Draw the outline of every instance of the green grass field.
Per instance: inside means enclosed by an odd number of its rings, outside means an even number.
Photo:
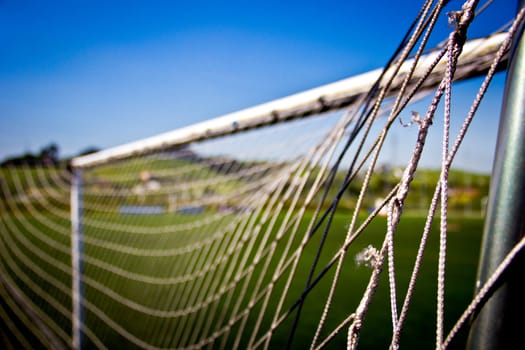
[[[446,303],[446,330],[450,329],[472,297],[482,228],[481,219],[451,218],[449,222]],[[437,263],[438,231],[434,228],[430,239],[408,319],[401,340],[401,347],[411,349],[432,348],[434,344]],[[369,244],[379,247],[386,228],[386,219],[377,217],[349,250],[325,330],[325,335],[344,319],[358,304],[371,272],[369,268],[357,265],[354,260],[355,255]],[[144,316],[108,298],[95,289],[86,287],[86,298],[100,304],[112,319],[138,337],[154,344],[174,345],[169,339],[160,339],[176,333],[180,319],[170,321]],[[199,284],[223,276],[219,272],[221,266],[226,270],[231,262],[224,264],[196,279],[191,288],[181,292],[170,287],[151,287],[116,276],[107,279],[103,271],[87,264],[86,274],[95,278],[101,278],[107,286],[124,296],[154,308],[163,306],[165,296],[191,298],[194,293],[207,293],[199,290]],[[365,321],[360,344],[361,349],[387,348],[391,335],[391,327],[387,280],[384,270],[381,283]],[[424,217],[404,217],[401,222],[397,233],[396,258],[396,276],[398,280],[398,296],[404,294],[424,223]],[[301,349],[307,347],[315,331],[333,275],[333,268],[307,297],[292,348]],[[106,254],[101,251],[89,250],[89,254],[96,256],[110,264],[120,265],[127,270],[159,277],[168,277],[173,270],[180,269],[179,262],[164,258],[151,258],[141,257],[127,260],[114,254]],[[244,295],[240,308],[246,307],[253,296],[251,291],[260,277],[262,286],[268,284],[278,259],[268,261],[268,273],[262,277],[262,263],[256,266],[250,278],[244,277],[230,292],[202,312],[208,310],[215,305],[219,310],[224,307],[224,299],[231,297],[235,300]],[[298,269],[286,300],[284,310],[295,302],[303,289],[320,237],[321,232],[314,237],[301,257]],[[316,274],[339,247],[344,238],[349,220],[344,214],[336,214],[330,230]],[[87,312],[87,324],[100,334],[101,339],[111,347],[130,344],[104,325],[93,315]],[[265,331],[269,326],[274,315],[273,311],[282,291],[285,277],[277,282],[269,300],[260,329]],[[271,342],[271,348],[282,348],[286,344],[290,325],[295,313],[278,328]],[[262,311],[260,301],[253,306],[240,340],[242,348],[248,341],[257,317]],[[347,343],[344,332],[331,343],[330,348],[342,348]],[[142,242],[151,248],[155,247],[155,237],[150,237]],[[452,348],[463,348],[465,339],[461,338],[452,344]],[[195,326],[200,318],[205,317],[198,312],[188,324]],[[276,248],[273,257],[280,257],[284,248],[284,243]],[[234,345],[235,333],[227,339],[227,344]],[[170,240],[160,238],[156,244],[167,244]],[[224,311],[227,316],[233,307],[231,303]],[[210,254],[216,248],[212,245],[204,254]],[[248,260],[253,259],[254,251],[247,255]],[[237,252],[241,258],[246,255],[242,250]],[[245,282],[248,290],[241,294]],[[398,306],[403,302],[399,297]],[[260,242],[255,239],[254,246]]]
[[[296,302],[303,291],[324,230],[324,224],[307,244],[298,261],[297,268],[281,309],[276,310],[291,269],[286,268],[271,290],[267,288],[277,267],[291,255],[299,245],[313,213],[308,210],[300,222],[297,236],[291,240],[289,229],[284,230],[282,237],[276,240],[287,210],[286,203],[282,211],[263,220],[263,215],[247,216],[245,221],[234,211],[208,225],[197,226],[218,213],[216,206],[196,214],[167,213],[152,215],[121,215],[117,208],[130,200],[126,197],[102,201],[103,210],[89,209],[98,193],[92,198],[87,194],[84,226],[85,242],[84,281],[85,297],[90,306],[85,309],[85,324],[109,348],[136,348],[135,344],[121,335],[101,317],[101,313],[133,337],[158,347],[174,347],[208,337],[225,325],[231,317],[238,317],[227,334],[212,344],[215,349],[222,344],[230,349],[237,341],[242,349],[249,344],[252,333],[257,340],[269,329],[275,316],[280,316]],[[2,198],[0,234],[5,253],[1,257],[2,269],[20,288],[66,334],[70,334],[71,276],[66,272],[71,266],[69,232],[68,196],[64,193],[64,200],[15,197]],[[482,232],[482,220],[477,217],[449,217],[445,302],[445,330],[449,330],[472,298]],[[437,220],[432,231],[400,344],[403,349],[433,349],[435,341],[438,233]],[[358,306],[372,269],[355,264],[355,256],[370,244],[379,249],[386,231],[386,218],[376,217],[348,249],[338,284],[321,338],[325,337]],[[398,227],[395,247],[398,308],[401,307],[426,218],[406,212]],[[385,269],[378,289],[365,320],[360,339],[360,349],[388,348],[392,332],[387,274]],[[317,327],[334,274],[334,265],[306,297],[292,345],[294,349],[308,348]],[[334,217],[313,275],[317,276],[340,247],[345,238],[352,211],[344,204]],[[275,330],[270,343],[271,350],[285,348],[297,308]],[[28,342],[38,347],[38,341],[17,317],[12,305],[2,301],[2,310],[27,337]],[[206,301],[205,305],[183,316],[153,316],[149,310],[179,310]],[[329,348],[338,349],[346,347],[346,328],[329,344]],[[15,193],[17,185],[14,179],[22,173],[18,170],[4,178],[4,187]],[[454,349],[464,348],[466,335],[462,334],[450,346]],[[61,313],[41,296],[46,294],[62,308]],[[240,184],[235,181],[216,190],[226,192]],[[18,186],[22,192],[36,186],[22,181]],[[104,182],[97,182],[100,194],[106,191]],[[129,233],[130,226],[145,232]],[[88,348],[95,345],[86,338]],[[199,176],[206,177],[208,172],[202,171]],[[49,282],[51,277],[60,288]],[[365,219],[362,215],[357,225]]]

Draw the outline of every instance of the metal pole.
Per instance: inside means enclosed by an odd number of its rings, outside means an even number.
[[[477,282],[478,290],[525,232],[525,41],[522,23],[514,41],[510,57],[504,96],[495,158],[481,253]],[[487,302],[472,325],[468,347],[472,349],[500,349],[523,348],[523,315],[525,315],[525,260],[523,255],[516,260],[499,287]],[[525,0],[519,0],[518,11],[525,5]]]
[[[150,137],[83,156],[74,158],[71,162],[75,168],[87,167],[117,159],[124,159],[136,154],[177,146],[186,145],[192,142],[215,138],[239,132],[315,115],[333,110],[337,110],[352,105],[362,96],[366,95],[378,79],[383,73],[383,68],[372,71],[255,106],[155,136]],[[455,81],[462,80],[485,74],[492,62],[495,53],[505,38],[507,34],[501,33],[484,38],[467,41],[463,48],[454,77]],[[426,74],[431,62],[437,58],[440,50],[435,50],[421,58],[408,86],[413,86]],[[418,91],[433,90],[445,72],[447,64],[438,64]],[[401,66],[398,74],[402,76],[410,70],[414,59],[408,59]],[[403,79],[397,79],[387,94],[387,97],[396,95]],[[388,78],[394,72],[391,68],[385,73]]]
[[[71,227],[72,231],[71,242],[72,274],[72,348],[78,350],[83,348],[83,338],[81,329],[84,318],[84,313],[82,301],[83,295],[82,275],[83,271],[83,264],[82,260],[83,250],[82,211],[82,173],[80,169],[73,169],[71,188]]]

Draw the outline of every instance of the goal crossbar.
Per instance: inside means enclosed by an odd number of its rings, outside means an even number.
[[[204,122],[198,123],[155,136],[107,149],[72,159],[72,166],[78,168],[89,167],[111,161],[125,158],[135,155],[170,147],[178,146],[201,140],[214,138],[261,127],[343,108],[349,106],[370,90],[384,72],[381,68],[358,75],[242,110],[224,115]],[[506,37],[508,33],[500,33],[484,38],[471,40],[466,43],[458,62],[455,81],[464,80],[485,74],[489,68],[493,58],[499,47]],[[432,63],[436,60],[439,54],[439,50],[434,50],[419,59],[415,70],[409,84],[416,84],[427,72]],[[438,80],[431,77],[440,77],[447,68],[443,58],[432,71],[421,87],[421,91],[435,88]],[[397,73],[401,77],[410,71],[411,67],[414,63],[414,59],[409,59],[404,62]],[[395,94],[403,80],[395,78],[389,94]],[[391,68],[385,72],[383,81],[388,81],[394,73]],[[503,59],[502,66],[506,65],[507,58]]]

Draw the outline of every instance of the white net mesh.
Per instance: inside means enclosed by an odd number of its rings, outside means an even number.
[[[450,195],[454,187],[469,188],[450,167],[489,83],[507,53],[517,23],[523,20],[521,13],[492,53],[458,62],[468,27],[473,17],[473,4],[469,2],[454,16],[449,39],[428,59],[420,58],[443,4],[427,2],[383,74],[367,93],[351,99],[346,110],[207,140],[151,148],[73,169],[39,165],[14,165],[0,169],[0,268],[0,319],[12,346],[60,348],[74,345],[76,326],[85,347],[110,348],[317,348],[321,347],[414,348],[461,346],[466,338],[460,327],[482,300],[472,297],[482,219],[457,215],[457,207],[478,215],[483,209],[480,201],[457,204],[458,198]],[[452,81],[485,72],[470,111],[465,117],[454,115]],[[388,168],[384,157],[394,129],[413,141],[410,157]],[[423,147],[430,134],[442,138],[440,170],[423,169],[419,165],[423,152],[436,153]],[[470,174],[469,182],[486,183],[473,196],[482,197],[488,189],[488,176]],[[72,258],[71,230],[79,230],[78,250]],[[418,100],[426,107],[415,113],[405,106]],[[456,135],[450,132],[451,118],[460,125]],[[71,201],[78,200],[79,210],[71,209]],[[77,282],[79,301],[71,292]],[[465,254],[465,248],[474,246],[476,253]],[[72,260],[82,268],[72,270]]]

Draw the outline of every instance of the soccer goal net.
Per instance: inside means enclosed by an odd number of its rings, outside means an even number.
[[[524,15],[521,11],[507,27],[482,39],[465,40],[476,13],[476,1],[467,1],[456,13],[443,14],[443,2],[426,1],[390,61],[382,69],[151,138],[74,159],[68,166],[10,164],[0,170],[0,321],[6,344],[28,348],[134,348],[151,349],[242,348],[272,349],[295,348],[430,348],[462,347],[466,344],[469,317],[478,312],[494,279],[473,297],[482,229],[483,199],[488,193],[489,176],[462,173],[451,166],[495,73],[505,68],[511,44]],[[428,44],[437,20],[449,15],[451,33],[432,51]],[[455,97],[454,82],[479,76],[471,100]],[[521,247],[517,245],[496,273],[501,274]],[[471,106],[466,114],[454,113],[454,103]],[[399,139],[410,145],[410,151],[398,152]],[[438,158],[434,168],[421,165]]]

